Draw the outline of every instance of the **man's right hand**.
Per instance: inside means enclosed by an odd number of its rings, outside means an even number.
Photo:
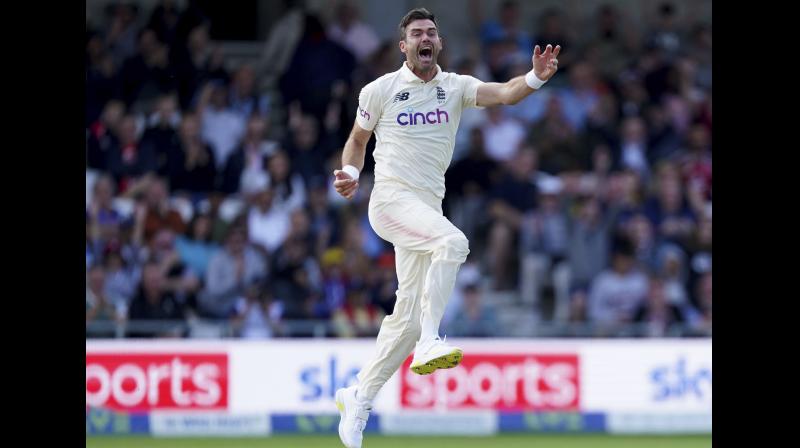
[[[348,200],[353,198],[358,188],[358,181],[354,179],[348,174],[341,170],[334,170],[335,180],[333,184],[338,193]]]

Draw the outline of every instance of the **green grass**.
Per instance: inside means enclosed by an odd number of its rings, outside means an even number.
[[[403,437],[367,435],[362,448],[407,448],[418,446],[442,448],[638,448],[711,448],[711,436],[638,436],[584,435],[505,435],[486,437],[429,437],[423,436]],[[336,435],[316,436],[298,435],[252,438],[168,438],[97,436],[87,437],[86,444],[87,448],[244,448],[339,448],[343,446]]]

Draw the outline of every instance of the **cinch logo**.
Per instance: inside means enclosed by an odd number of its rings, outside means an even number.
[[[366,111],[359,107],[359,113],[362,118],[366,118],[369,122],[370,118],[370,114]]]
[[[397,123],[402,126],[424,124],[432,124],[449,123],[449,116],[447,112],[438,108],[434,111],[424,113],[420,112],[414,113],[412,111],[401,113],[397,116]],[[445,120],[441,120],[443,116]]]

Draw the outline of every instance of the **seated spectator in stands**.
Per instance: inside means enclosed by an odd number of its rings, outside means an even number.
[[[320,131],[319,123],[312,115],[302,114],[298,120],[296,127],[290,131],[290,137],[285,146],[293,172],[299,174],[306,183],[313,177],[325,172],[324,164],[326,159],[332,154],[332,137]]]
[[[468,337],[488,337],[497,336],[501,330],[494,311],[492,308],[483,303],[483,293],[478,282],[470,282],[462,286],[462,293],[463,299],[461,308],[447,326],[447,332],[453,336]]]
[[[687,242],[695,228],[695,216],[684,195],[683,187],[674,166],[664,164],[664,168],[659,173],[656,182],[656,194],[648,199],[644,206],[644,212],[657,230],[659,236],[667,241],[683,244]]]
[[[254,193],[254,199],[247,216],[248,241],[258,247],[265,254],[273,254],[284,242],[289,234],[290,228],[290,211],[276,202],[274,191],[268,187],[264,186]]]
[[[241,142],[246,130],[246,119],[232,109],[230,105],[228,86],[220,82],[213,82],[206,85],[201,92],[197,107],[198,114],[201,122],[201,138],[210,145],[218,169],[222,170],[229,156]]]
[[[332,322],[336,332],[337,337],[346,338],[372,336],[376,335],[382,321],[385,316],[382,310],[369,303],[367,291],[361,288],[348,289],[346,299],[344,306],[334,311],[332,318]]]
[[[318,258],[321,258],[323,253],[330,247],[332,247],[339,243],[340,233],[339,229],[340,225],[338,215],[336,211],[330,203],[328,199],[328,189],[329,183],[326,176],[321,175],[314,178],[310,181],[307,210],[310,221],[310,229],[315,241],[314,252]]]
[[[157,35],[152,29],[145,29],[138,36],[138,53],[125,60],[120,70],[120,75],[122,87],[122,97],[131,111],[142,112],[147,111],[162,93],[174,90],[177,86],[177,80],[170,64],[168,47],[158,39]]]
[[[155,178],[148,185],[145,194],[144,201],[137,206],[135,219],[136,221],[137,233],[139,233],[140,242],[145,243],[149,242],[160,229],[169,229],[178,234],[185,232],[186,225],[180,214],[170,206],[166,182],[162,179]]]
[[[212,318],[230,318],[234,312],[236,300],[242,293],[247,284],[251,284],[256,280],[266,278],[269,274],[267,262],[257,250],[247,243],[246,230],[240,226],[234,226],[229,230],[224,247],[211,258],[205,278],[205,289],[198,297],[199,312],[201,316]]]
[[[212,240],[211,216],[206,213],[197,213],[188,227],[187,234],[177,236],[175,243],[175,247],[180,256],[181,261],[186,264],[187,268],[195,275],[202,279],[206,274],[208,265],[213,257],[220,249],[219,245]]]
[[[156,101],[153,112],[147,118],[147,128],[142,135],[141,140],[142,147],[150,146],[149,150],[154,152],[157,156],[158,162],[158,171],[159,175],[165,175],[169,158],[179,142],[179,139],[177,130],[180,126],[182,117],[177,102],[177,98],[175,93],[168,93],[160,96]]]
[[[232,319],[232,324],[238,337],[245,339],[268,339],[279,335],[281,331],[280,324],[280,304],[274,301],[270,288],[264,287],[257,281],[247,287],[235,304],[235,314]]]
[[[323,284],[322,275],[318,263],[311,253],[311,245],[309,239],[296,235],[291,235],[275,253],[272,259],[272,275],[271,280],[274,285],[276,295],[282,300],[283,317],[290,319],[307,319],[312,317],[316,302],[323,296]]]
[[[649,283],[648,292],[644,302],[635,311],[633,317],[633,321],[643,326],[638,329],[637,334],[649,337],[662,337],[675,335],[674,331],[677,330],[673,326],[684,322],[683,314],[679,307],[669,301],[666,290],[666,285],[663,279],[656,277],[651,277]]]
[[[127,304],[118,297],[114,297],[109,295],[105,286],[106,284],[105,271],[102,265],[92,265],[87,273],[86,298],[86,322],[87,326],[92,322],[100,321],[111,322],[122,322],[125,317],[127,309]],[[114,333],[113,331],[98,333],[91,333],[96,336],[113,337]]]
[[[184,311],[175,297],[167,288],[165,275],[159,263],[155,261],[150,261],[143,266],[141,285],[137,294],[132,301],[127,315],[130,321],[143,320],[161,320],[174,321],[184,319]],[[184,331],[181,324],[170,328],[166,328],[155,331],[145,331],[137,330],[129,331],[128,336],[133,337],[176,337],[182,335]]]
[[[114,198],[115,188],[112,177],[105,175],[101,175],[94,185],[91,203],[87,212],[87,222],[92,226],[90,231],[92,243],[98,248],[104,248],[106,244],[118,230],[123,220],[119,213],[113,208],[112,203]]]
[[[135,116],[128,115],[122,118],[116,131],[118,138],[117,144],[111,146],[108,155],[108,170],[118,182],[119,191],[123,193],[133,186],[141,177],[148,173],[157,173],[159,167],[157,155],[151,146],[140,144]]]
[[[193,194],[197,198],[210,193],[214,190],[217,170],[213,152],[209,146],[201,139],[198,118],[192,114],[187,114],[183,116],[180,128],[179,141],[170,158],[167,167],[167,171],[173,192],[185,192]]]
[[[242,143],[229,156],[222,174],[221,183],[219,190],[226,194],[233,194],[239,192],[241,187],[241,180],[244,172],[263,172],[267,169],[269,157],[278,147],[276,142],[267,139],[269,123],[262,115],[252,115],[247,122],[247,128]]]
[[[178,82],[179,102],[183,110],[189,109],[196,95],[201,92],[204,84],[211,81],[227,83],[229,77],[223,66],[224,59],[220,49],[212,46],[209,36],[209,23],[203,18],[190,25],[191,29],[187,33],[185,41],[179,42],[171,48],[169,57]]]
[[[255,68],[249,64],[243,64],[237,68],[233,75],[230,90],[230,98],[231,110],[240,115],[241,118],[246,121],[255,115],[267,118],[270,111],[270,99],[268,95],[258,93],[257,88]]]
[[[112,150],[118,143],[118,138],[116,134],[119,128],[120,123],[125,114],[125,107],[124,103],[118,100],[112,100],[105,104],[99,119],[95,121],[90,125],[88,130],[87,151],[87,167],[93,169],[107,171],[109,170],[110,154]]]
[[[635,171],[641,178],[648,179],[650,173],[650,169],[648,161],[650,156],[647,145],[648,140],[646,124],[644,120],[637,116],[634,116],[623,119],[621,126],[620,159],[622,167]]]
[[[636,268],[633,247],[630,241],[621,237],[617,237],[612,253],[611,268],[603,271],[594,279],[589,290],[588,303],[588,314],[591,321],[599,326],[601,333],[609,330],[613,331],[617,326],[632,322],[635,311],[646,298],[648,287],[648,280],[646,275]]]
[[[526,142],[535,146],[539,153],[539,166],[541,170],[549,174],[556,175],[564,171],[578,170],[584,165],[584,161],[590,157],[585,153],[585,148],[580,145],[576,131],[567,119],[563,109],[562,100],[557,95],[549,95],[543,117],[533,127],[529,128]]]
[[[293,171],[291,163],[286,153],[282,150],[277,150],[268,159],[267,171],[269,176],[269,185],[274,194],[276,205],[291,210],[304,206],[306,199],[305,183],[301,175]]]
[[[694,334],[705,336],[711,336],[712,322],[712,273],[709,271],[701,276],[696,284],[693,302],[697,304],[695,309],[691,307],[688,319]]]
[[[180,255],[175,246],[175,233],[168,229],[160,229],[143,250],[143,257],[148,260],[158,262],[164,275],[166,289],[174,294],[175,298],[185,311],[194,311],[196,307],[196,295],[200,288],[200,279],[181,259]]]
[[[497,106],[487,108],[487,118],[482,128],[484,140],[484,147],[488,156],[493,160],[497,162],[509,162],[514,158],[520,146],[525,139],[526,134],[524,126],[513,118],[508,115],[502,107]]]
[[[139,30],[138,22],[137,18],[139,10],[139,6],[132,2],[117,2],[106,5],[106,13],[110,22],[105,32],[106,44],[111,52],[118,59],[114,62],[121,63],[124,59],[133,55],[136,50],[137,35]]]
[[[127,305],[130,303],[137,291],[138,286],[141,280],[141,267],[136,258],[131,256],[128,260],[123,254],[123,248],[114,246],[107,248],[104,254],[105,280],[105,289],[109,296],[116,297]]]
[[[573,128],[580,132],[584,127],[588,118],[590,111],[596,107],[599,101],[600,96],[596,90],[597,82],[596,75],[592,65],[582,61],[574,64],[569,73],[569,86],[562,90],[559,95],[562,105],[564,116]]]
[[[535,185],[532,181],[532,177],[536,172],[536,151],[531,148],[524,148],[515,155],[513,162],[507,166],[508,174],[501,177],[499,182],[490,193],[488,212],[491,219],[491,226],[489,236],[489,258],[495,289],[508,289],[516,287],[516,281],[513,274],[515,270],[513,261],[516,255],[515,247],[523,215],[535,209],[537,191]]]
[[[168,45],[172,45],[175,41],[177,34],[178,23],[181,13],[179,6],[175,0],[160,0],[153,10],[148,21],[147,28],[154,30],[160,40]]]

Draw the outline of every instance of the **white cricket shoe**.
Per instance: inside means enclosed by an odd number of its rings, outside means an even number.
[[[336,405],[340,413],[340,422],[338,428],[340,438],[345,447],[350,448],[361,448],[362,444],[364,430],[372,408],[370,404],[359,401],[356,397],[357,386],[350,386],[352,387],[338,389],[335,395],[335,399]]]
[[[413,372],[422,375],[432,374],[436,369],[447,369],[455,367],[461,362],[463,355],[463,350],[445,343],[446,339],[443,340],[438,337],[424,341],[418,341],[410,368]]]

